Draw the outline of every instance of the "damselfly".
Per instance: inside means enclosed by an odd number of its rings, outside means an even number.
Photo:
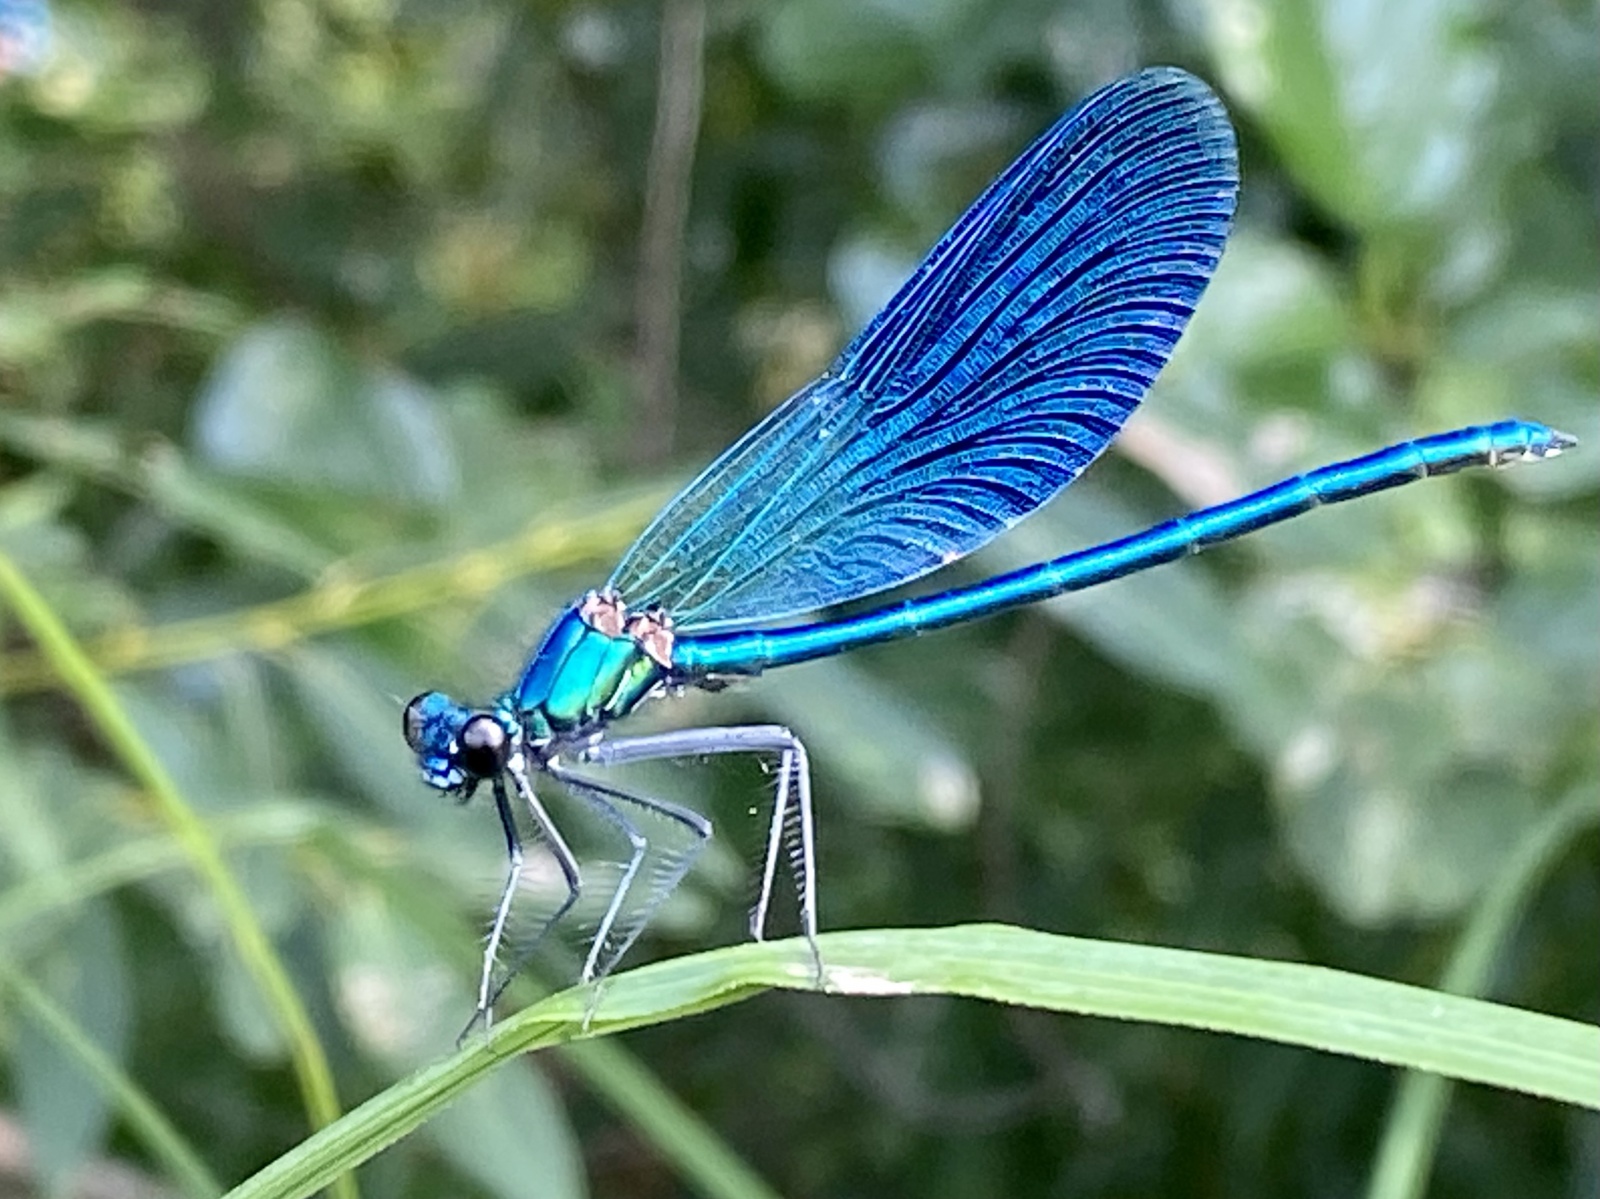
[[[792,828],[801,928],[812,947],[819,982],[812,797],[806,748],[789,729],[775,725],[699,728],[646,736],[612,737],[611,727],[648,700],[951,625],[1131,574],[1327,505],[1460,468],[1553,456],[1573,440],[1539,424],[1510,420],[1409,441],[1159,525],[1139,534],[971,585],[833,620],[802,617],[894,588],[962,558],[1054,496],[1104,451],[1166,362],[1221,257],[1235,207],[1238,179],[1234,132],[1219,99],[1196,78],[1172,68],[1146,70],[1096,91],[1055,124],[985,191],[831,368],[756,425],[663,509],[601,589],[587,593],[555,620],[514,685],[487,707],[468,707],[438,692],[422,693],[405,709],[404,732],[428,783],[463,800],[487,783],[504,828],[511,864],[485,950],[475,1017],[487,1020],[504,982],[495,969],[523,863],[514,805],[522,805],[564,878],[565,899],[542,920],[540,936],[576,905],[585,876],[534,783],[547,777],[590,805],[631,847],[581,968],[584,982],[606,976],[712,834],[702,814],[597,777],[593,767],[714,754],[761,754],[776,762],[775,799],[751,933],[762,938],[787,830]],[[691,849],[640,878],[649,843],[638,827],[645,817],[675,825]]]

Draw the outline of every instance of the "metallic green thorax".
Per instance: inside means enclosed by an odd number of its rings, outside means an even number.
[[[581,733],[627,715],[662,684],[667,672],[660,658],[670,658],[670,634],[661,620],[652,614],[628,616],[619,599],[592,592],[553,624],[515,687],[505,696],[503,703],[515,711],[523,723],[525,735],[535,741]]]

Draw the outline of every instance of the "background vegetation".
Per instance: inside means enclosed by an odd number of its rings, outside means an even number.
[[[1032,611],[660,707],[641,724],[782,719],[809,740],[818,777],[823,924],[831,929],[1002,920],[1058,932],[1315,963],[1424,985],[1440,981],[1472,906],[1540,836],[1481,965],[1497,999],[1592,1022],[1600,1013],[1599,737],[1600,258],[1595,207],[1600,45],[1592,6],[1558,0],[1153,4],[798,0],[785,5],[259,0],[254,4],[61,2],[44,61],[0,80],[0,549],[84,644],[134,723],[121,741],[7,614],[0,668],[0,978],[4,1111],[42,1193],[239,1180],[306,1135],[307,1040],[284,1034],[261,944],[229,935],[251,911],[284,962],[346,1107],[448,1049],[465,1013],[500,837],[484,804],[457,810],[419,784],[399,735],[399,702],[425,686],[492,695],[560,604],[601,579],[658,502],[751,421],[824,365],[990,176],[1076,97],[1142,63],[1181,63],[1217,85],[1240,126],[1245,187],[1237,235],[1190,334],[1117,449],[1063,500],[951,575],[961,580],[1105,538],[1319,463],[1416,434],[1519,414],[1577,433],[1584,449],[1540,468],[1458,477],[1305,519],[1214,555]],[[1371,1186],[1398,1076],[1381,1067],[1258,1042],[935,998],[876,1000],[778,994],[607,1042],[609,1057],[543,1055],[501,1071],[361,1173],[367,1195],[662,1195],[709,1189],[695,1145],[787,1194],[1341,1195]],[[1600,1126],[1552,1102],[1463,1088],[1438,1135],[1412,1134],[1437,1196],[1589,1195],[1600,1180]],[[755,770],[714,762],[658,781],[713,814],[723,835],[639,948],[641,961],[740,939],[765,782]],[[118,1072],[196,1148],[188,1176],[103,1085]],[[219,841],[239,894],[204,849]],[[682,1103],[708,1127],[671,1123]]]

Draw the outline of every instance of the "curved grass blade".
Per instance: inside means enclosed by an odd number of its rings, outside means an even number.
[[[772,1191],[719,1135],[621,1043],[592,1041],[559,1047],[563,1065],[586,1084],[597,1098],[629,1121],[640,1139],[649,1145],[666,1168],[676,1172],[687,1190],[714,1199],[776,1199]],[[378,855],[374,844],[342,836],[343,824],[319,847],[330,856],[330,864],[344,876],[378,888],[393,906],[410,936],[429,943],[441,961],[451,961],[462,975],[478,966],[478,955],[448,893],[417,884],[438,867],[425,843],[417,842],[395,847],[385,844]],[[522,1003],[531,1003],[546,994],[526,972],[515,981],[513,993]],[[579,961],[569,957],[558,971],[565,978],[575,977]]]
[[[514,537],[438,561],[381,576],[364,577],[348,561],[331,564],[326,571],[327,580],[287,598],[221,613],[152,627],[130,626],[114,629],[83,644],[94,668],[111,675],[176,666],[238,652],[271,653],[323,634],[356,628],[491,594],[516,578],[542,571],[553,571],[591,561],[609,547],[619,546],[660,506],[661,494],[653,488],[572,519],[545,519]],[[40,653],[18,650],[0,657],[0,695],[32,692],[55,686],[59,677],[50,660]]]
[[[134,1082],[60,1007],[23,976],[0,964],[0,989],[10,994],[25,1013],[60,1044],[101,1087],[112,1102],[127,1127],[182,1192],[197,1199],[207,1199],[222,1190],[204,1162],[148,1096]]]
[[[1457,995],[1478,995],[1488,987],[1498,960],[1527,902],[1574,839],[1600,824],[1600,803],[1592,792],[1583,789],[1552,810],[1523,839],[1473,911],[1440,984],[1441,989]],[[1423,1195],[1453,1087],[1447,1077],[1412,1073],[1401,1080],[1386,1124],[1367,1190],[1368,1199],[1407,1199]]]
[[[31,876],[0,893],[0,942],[17,931],[58,911],[73,909],[99,894],[189,866],[192,857],[170,832],[130,840],[94,855],[71,862],[58,870]],[[230,851],[245,847],[299,845],[329,826],[326,817],[310,805],[280,803],[247,811],[220,815],[209,826],[219,848]]]
[[[656,1146],[666,1162],[678,1170],[685,1183],[710,1199],[777,1199],[777,1193],[735,1154],[704,1121],[631,1054],[614,1041],[590,1040],[565,1046],[561,1051],[563,1059],[602,1098],[627,1119],[641,1138]]]
[[[0,553],[0,594],[16,614],[131,776],[144,788],[212,894],[240,957],[284,1031],[308,1116],[313,1126],[326,1126],[339,1117],[338,1100],[326,1054],[284,966],[251,909],[211,833],[180,793],[167,771],[141,737],[103,679],[45,601],[4,553]],[[353,1176],[328,1180],[341,1195],[354,1199],[356,1192]]]
[[[970,925],[939,929],[888,929],[822,934],[819,939],[830,992],[857,995],[960,995],[1016,1005],[1232,1033],[1429,1071],[1600,1109],[1600,1028],[1505,1006],[1314,966],[1060,936],[1002,925]],[[804,940],[744,944],[662,962],[613,976],[586,1029],[589,988],[565,990],[502,1022],[490,1036],[395,1085],[314,1136],[229,1193],[229,1199],[288,1199],[308,1195],[415,1129],[483,1075],[524,1052],[709,1011],[777,987],[810,991],[813,963]]]

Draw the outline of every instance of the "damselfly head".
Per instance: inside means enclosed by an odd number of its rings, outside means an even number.
[[[479,781],[499,774],[507,766],[515,735],[498,713],[469,709],[438,691],[419,694],[405,708],[402,727],[408,745],[416,755],[425,782],[446,792],[472,788]]]

